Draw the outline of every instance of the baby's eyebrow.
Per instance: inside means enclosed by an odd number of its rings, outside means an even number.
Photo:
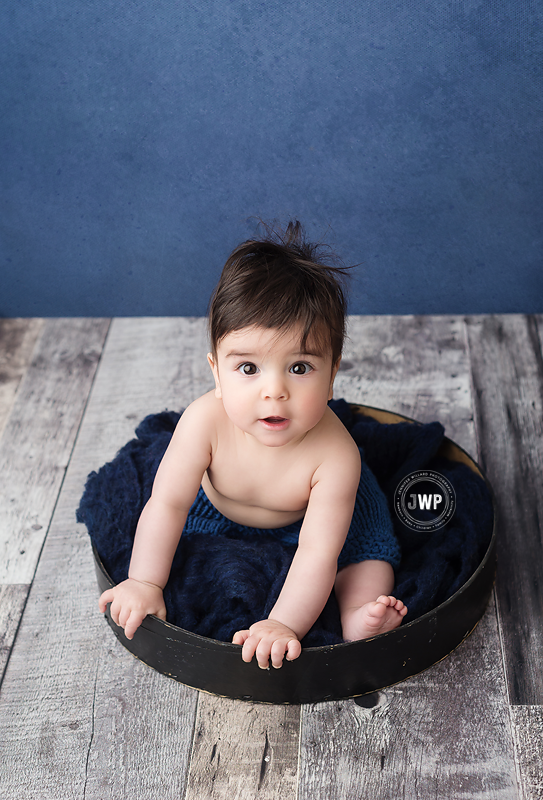
[[[309,351],[297,351],[290,354],[294,358],[301,358],[308,357],[313,358],[324,359],[325,357],[321,352]]]
[[[323,358],[323,355],[321,353],[309,351],[299,351],[291,353],[291,357],[296,358],[308,356],[308,357],[319,358]],[[253,358],[257,357],[255,353],[247,352],[230,351],[224,356],[227,358],[233,357],[238,358]]]

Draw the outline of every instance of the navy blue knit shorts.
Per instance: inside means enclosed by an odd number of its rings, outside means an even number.
[[[389,562],[395,570],[399,565],[401,556],[400,550],[394,531],[386,499],[373,474],[363,460],[362,471],[352,519],[345,543],[338,559],[338,568],[366,560],[379,560]],[[243,537],[261,534],[276,538],[285,545],[297,545],[303,518],[282,528],[266,529],[243,526],[228,519],[214,507],[200,486],[198,494],[189,512],[183,533],[184,537],[196,533],[215,535],[223,534]]]

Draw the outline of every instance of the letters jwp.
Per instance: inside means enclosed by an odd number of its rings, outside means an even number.
[[[418,507],[422,510],[432,510],[432,498],[433,500],[433,510],[435,511],[439,504],[443,502],[443,497],[439,494],[428,494],[430,495],[422,494],[410,494],[411,502],[407,503],[407,507],[411,510],[417,509],[417,498],[418,500]]]

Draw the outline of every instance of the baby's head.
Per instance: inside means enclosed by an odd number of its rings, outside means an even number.
[[[319,353],[332,356],[332,364],[336,365],[340,359],[345,334],[346,300],[342,285],[347,268],[325,263],[321,246],[306,242],[299,222],[290,222],[284,234],[273,234],[263,240],[249,240],[238,246],[227,260],[210,303],[209,326],[212,353],[215,358],[220,341],[230,333],[252,326],[276,330],[282,334],[298,328],[301,332],[300,350],[305,351],[308,344]]]

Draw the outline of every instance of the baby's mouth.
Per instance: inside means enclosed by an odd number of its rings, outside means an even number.
[[[264,427],[268,429],[282,429],[288,425],[289,419],[277,416],[270,416],[260,420]]]

